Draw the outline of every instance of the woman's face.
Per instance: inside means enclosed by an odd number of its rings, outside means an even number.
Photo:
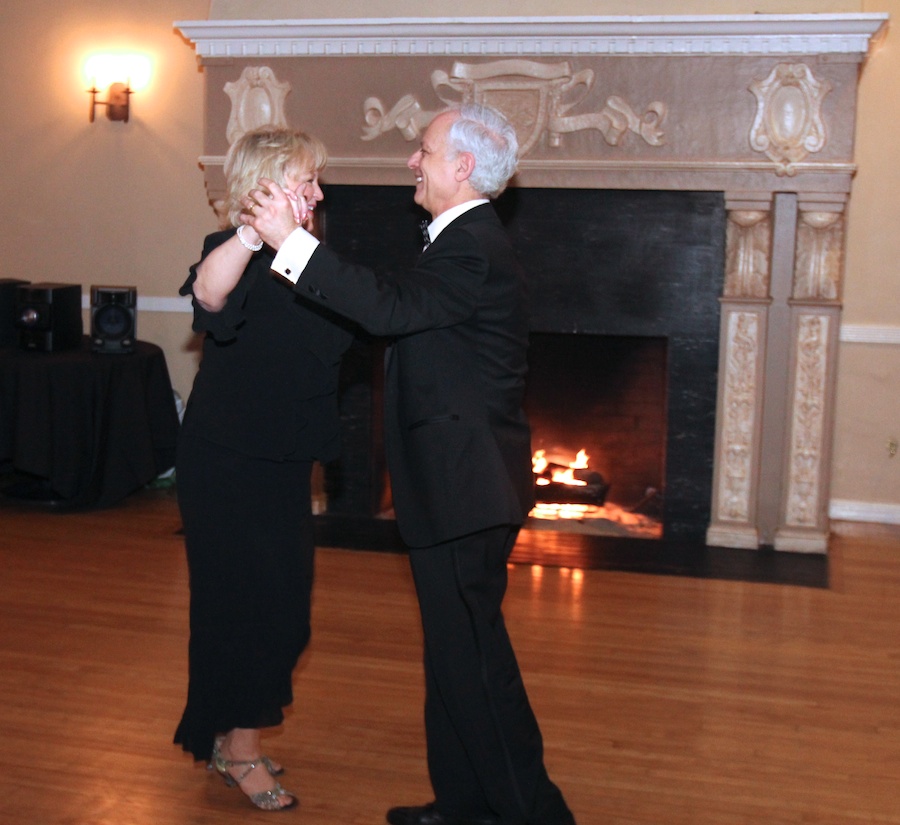
[[[314,211],[316,204],[324,200],[324,195],[319,185],[318,178],[318,170],[306,168],[299,171],[295,170],[285,174],[284,189],[295,194],[298,199],[303,198],[310,212]]]

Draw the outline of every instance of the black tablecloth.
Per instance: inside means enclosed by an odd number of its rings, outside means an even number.
[[[36,480],[32,496],[66,506],[110,506],[174,466],[179,420],[164,354],[158,346],[138,340],[134,352],[123,354],[92,353],[89,338],[84,336],[80,349],[49,353],[10,349],[0,349],[0,467]]]

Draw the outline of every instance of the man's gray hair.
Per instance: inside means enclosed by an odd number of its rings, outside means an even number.
[[[500,195],[515,172],[517,163],[518,143],[515,130],[503,114],[491,107],[479,104],[470,103],[459,106],[456,110],[460,115],[449,128],[448,145],[454,151],[471,153],[475,159],[475,168],[469,180],[472,187],[487,198],[494,198]]]

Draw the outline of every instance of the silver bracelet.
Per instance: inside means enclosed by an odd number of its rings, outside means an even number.
[[[263,241],[261,240],[255,244],[248,243],[242,236],[242,231],[246,228],[246,224],[241,224],[237,229],[237,237],[241,244],[247,249],[255,252],[263,248]]]

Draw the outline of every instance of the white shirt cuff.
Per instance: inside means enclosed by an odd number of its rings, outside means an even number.
[[[295,231],[290,234],[279,249],[270,268],[291,282],[296,284],[314,252],[319,245],[319,241],[302,227],[298,227]]]

